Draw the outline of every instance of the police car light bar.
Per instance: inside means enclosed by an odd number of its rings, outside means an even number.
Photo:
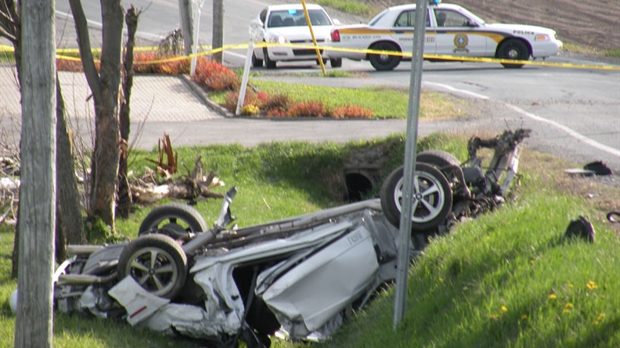
[[[441,3],[442,0],[429,0],[429,5],[436,5],[440,3]]]

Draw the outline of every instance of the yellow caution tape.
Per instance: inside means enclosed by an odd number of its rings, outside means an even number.
[[[445,60],[450,61],[469,62],[492,63],[517,64],[539,66],[568,68],[589,69],[620,71],[620,66],[614,65],[598,65],[546,62],[542,61],[519,60],[473,57],[445,55],[439,55],[423,54],[424,59]],[[297,44],[284,44],[260,42],[255,44],[254,48],[273,47],[279,46],[284,47],[307,48],[331,51],[352,52],[359,52],[369,54],[381,54],[399,56],[406,58],[411,58],[413,54],[409,53],[391,51],[364,49],[348,49],[326,46],[320,46]],[[241,43],[243,44],[226,45],[220,48],[215,49],[211,49],[211,46],[200,46],[204,50],[196,54],[167,58],[157,60],[134,62],[135,65],[148,64],[155,64],[183,60],[201,56],[206,56],[229,50],[247,49],[250,43]],[[81,58],[63,55],[63,53],[79,53],[79,49],[57,49],[58,54],[56,58],[61,59],[79,61]],[[155,46],[147,47],[136,47],[135,50],[156,52],[159,48]],[[13,46],[0,45],[0,52],[13,52]],[[92,50],[95,52],[100,52],[100,50]]]

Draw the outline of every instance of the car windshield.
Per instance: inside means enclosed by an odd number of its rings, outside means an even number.
[[[303,26],[307,26],[306,18],[303,10],[288,9],[290,10],[274,11],[270,13],[268,21],[268,27],[284,27]],[[308,15],[313,26],[327,26],[332,25],[331,21],[325,12],[319,9],[308,10]]]
[[[483,19],[464,8],[461,9],[462,14],[466,15],[468,17],[481,24],[484,24],[485,22]]]

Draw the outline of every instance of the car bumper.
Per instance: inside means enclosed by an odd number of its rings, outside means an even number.
[[[275,46],[266,48],[270,60],[275,61],[292,61],[315,60],[317,59],[316,49],[304,45],[303,47],[283,46]],[[324,49],[324,48],[319,46],[319,51],[323,59],[331,58]],[[255,55],[259,58],[264,57],[264,51],[261,49],[255,49]]]
[[[532,58],[541,58],[558,55],[563,46],[563,42],[556,39],[551,40],[535,44],[532,45]]]
[[[358,48],[354,48],[338,47],[335,51],[335,49],[326,48],[327,55],[331,58],[344,58],[354,60],[362,60],[366,59],[366,52],[365,52]]]

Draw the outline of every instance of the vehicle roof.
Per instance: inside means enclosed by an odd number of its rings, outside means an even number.
[[[301,3],[297,3],[295,4],[286,4],[272,5],[267,7],[268,10],[271,11],[283,10],[292,9],[303,9],[303,5]],[[306,4],[306,8],[309,9],[323,9],[323,7],[317,4]]]
[[[455,4],[441,3],[438,4],[428,5],[429,8],[440,8],[451,9],[462,8],[464,7]],[[405,5],[400,5],[394,6],[387,8],[391,11],[410,9],[412,9],[416,8],[416,4],[403,4]]]

